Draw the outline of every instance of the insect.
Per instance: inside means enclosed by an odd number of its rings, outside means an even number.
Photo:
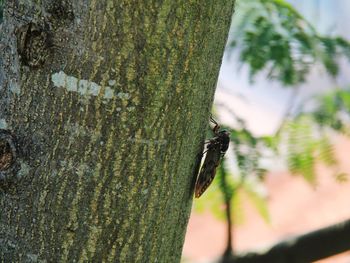
[[[224,155],[229,147],[230,135],[228,131],[224,130],[220,131],[220,127],[216,121],[210,116],[210,121],[215,125],[212,130],[215,136],[206,142],[207,146],[206,150],[203,155],[206,153],[205,159],[197,179],[195,187],[195,197],[198,198],[202,195],[209,186],[215,177],[216,171],[221,159]]]

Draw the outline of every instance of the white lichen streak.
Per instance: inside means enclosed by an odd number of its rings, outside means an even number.
[[[18,85],[17,81],[13,80],[11,80],[9,84],[10,91],[15,94],[18,95],[20,95],[21,91],[19,84]]]
[[[109,100],[117,97],[123,100],[126,100],[130,98],[130,93],[119,92],[117,93],[112,87],[108,86],[104,86],[100,85],[95,82],[88,80],[83,79],[79,79],[73,76],[68,75],[62,71],[57,72],[51,75],[51,80],[56,88],[64,88],[68,91],[72,92],[76,92],[83,96],[102,96],[104,99]],[[116,80],[108,80],[108,84],[112,86],[116,84]]]
[[[7,129],[8,127],[8,125],[5,119],[0,119],[0,129]]]

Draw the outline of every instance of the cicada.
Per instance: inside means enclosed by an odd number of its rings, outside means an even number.
[[[212,182],[214,178],[216,173],[216,169],[219,165],[222,158],[226,152],[229,146],[230,136],[229,132],[225,130],[220,130],[220,127],[216,121],[210,116],[210,121],[215,125],[212,130],[215,136],[206,142],[207,146],[203,156],[206,152],[205,158],[196,182],[195,189],[195,197],[198,198],[202,195]]]

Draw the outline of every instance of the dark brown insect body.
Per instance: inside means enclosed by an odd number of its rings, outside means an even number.
[[[215,177],[216,171],[221,159],[224,155],[228,148],[230,139],[229,136],[231,135],[225,130],[219,131],[220,127],[216,121],[211,117],[210,119],[215,125],[213,129],[213,133],[215,134],[215,137],[211,139],[207,142],[206,154],[204,162],[202,166],[196,183],[195,190],[195,197],[198,198],[202,195],[209,186]]]

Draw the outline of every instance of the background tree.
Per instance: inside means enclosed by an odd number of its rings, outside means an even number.
[[[197,174],[204,136],[220,64],[233,9],[234,1],[207,2],[199,1],[95,1],[45,0],[39,1],[18,0],[5,2],[0,34],[1,39],[0,76],[0,164],[0,261],[8,262],[177,262],[180,258],[184,235],[192,201],[194,180]]]
[[[265,220],[269,222],[269,215],[265,198],[258,190],[259,184],[263,183],[264,176],[269,168],[264,166],[262,161],[271,158],[284,159],[288,169],[294,174],[301,174],[309,184],[317,184],[316,164],[322,162],[334,168],[334,178],[340,182],[346,180],[348,175],[336,169],[337,161],[330,138],[334,131],[348,134],[349,128],[348,122],[350,109],[348,89],[335,89],[327,94],[320,95],[312,100],[316,107],[306,110],[301,106],[296,113],[292,111],[298,86],[304,83],[312,65],[322,64],[329,75],[334,78],[339,72],[338,58],[342,56],[349,58],[350,44],[343,38],[320,35],[315,28],[286,1],[274,0],[250,0],[237,2],[237,14],[233,20],[231,40],[228,46],[228,52],[234,52],[241,64],[249,66],[251,82],[257,74],[265,74],[268,78],[294,90],[284,117],[276,134],[262,137],[255,136],[246,126],[238,113],[230,111],[237,126],[225,128],[231,132],[231,145],[230,150],[233,158],[225,160],[221,166],[213,186],[195,206],[200,210],[208,204],[215,214],[225,218],[227,222],[227,245],[221,261],[226,262],[287,262],[293,258],[297,262],[311,261],[350,249],[348,221],[301,237],[295,238],[293,247],[278,243],[269,252],[243,256],[232,260],[232,236],[233,222],[241,221],[241,199],[247,199],[251,201]],[[339,235],[337,241],[321,249],[325,254],[318,253],[320,245],[326,244],[325,239]],[[217,105],[217,107],[227,112],[225,105]],[[232,172],[232,163],[227,164],[233,160],[236,169]],[[225,203],[225,214],[220,210]]]

